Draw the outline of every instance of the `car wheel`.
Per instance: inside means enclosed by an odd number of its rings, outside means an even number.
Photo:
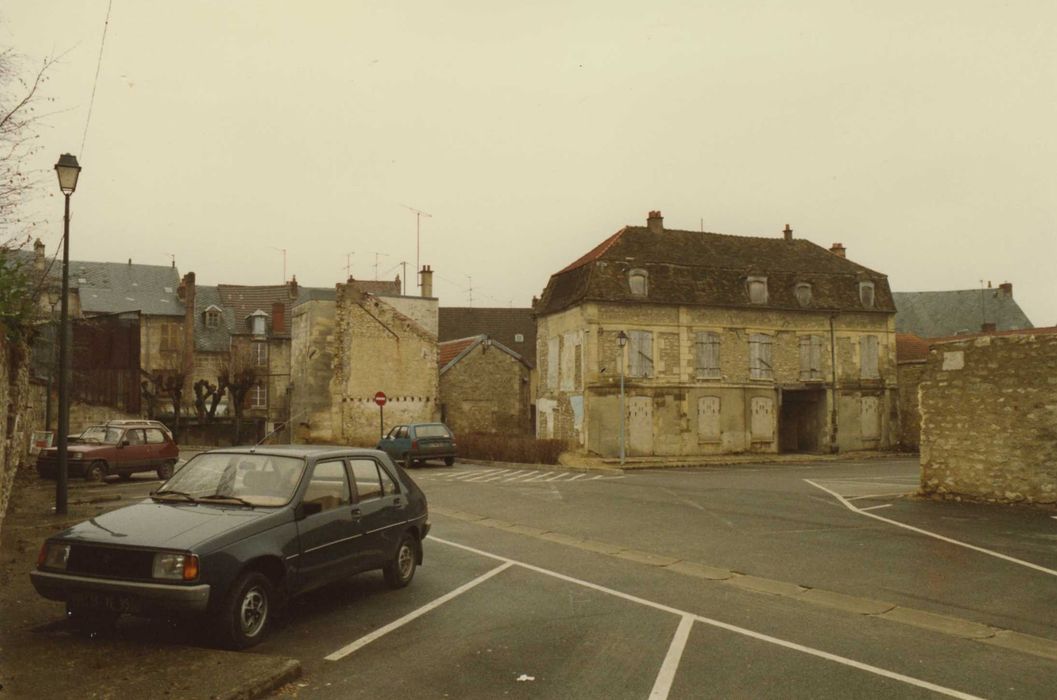
[[[453,466],[455,459],[454,457],[444,457],[444,462],[446,466]]]
[[[108,472],[107,466],[104,461],[99,460],[91,463],[84,469],[84,480],[92,482],[100,482],[105,478]]]
[[[414,461],[409,453],[404,455],[404,465],[405,469],[410,469],[414,466]]]
[[[66,618],[81,631],[90,634],[104,633],[113,629],[121,613],[105,610],[100,610],[66,602]]]
[[[243,649],[256,645],[264,638],[271,622],[271,607],[274,597],[272,584],[269,578],[257,571],[249,571],[243,573],[234,583],[228,596],[225,600],[218,619],[220,637],[225,646],[232,649]]]
[[[384,567],[383,571],[386,582],[392,588],[402,588],[407,586],[413,578],[417,565],[417,539],[410,533],[404,533],[398,545],[393,559]]]
[[[175,461],[168,461],[157,467],[156,472],[159,479],[166,481],[172,477],[175,465]]]

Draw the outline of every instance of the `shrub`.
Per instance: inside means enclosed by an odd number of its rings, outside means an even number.
[[[459,457],[505,462],[530,463],[554,465],[558,463],[558,456],[568,448],[564,440],[543,440],[532,437],[503,434],[471,433],[456,435]]]

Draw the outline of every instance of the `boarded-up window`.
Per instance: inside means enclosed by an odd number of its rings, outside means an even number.
[[[772,441],[774,421],[773,414],[773,400],[769,397],[753,397],[750,404],[751,414],[751,436],[753,441]]]
[[[812,299],[812,288],[810,284],[806,283],[798,283],[794,290],[795,296],[800,306],[805,307],[811,303]]]
[[[766,304],[768,300],[767,285],[767,279],[764,277],[749,277],[747,281],[749,301],[754,304]]]
[[[720,416],[720,398],[715,396],[706,396],[698,398],[698,438],[700,442],[717,442],[721,439]]]
[[[860,296],[860,300],[864,308],[873,308],[875,301],[875,290],[873,282],[860,282],[859,286]]]
[[[632,377],[654,377],[653,344],[653,335],[651,331],[631,330],[628,334],[629,340],[628,344],[629,362],[628,375]]]
[[[879,378],[878,340],[877,336],[870,335],[860,336],[860,348],[861,378]]]
[[[864,396],[861,400],[861,430],[863,439],[877,439],[880,435],[880,406],[879,398],[875,396]]]
[[[695,352],[696,374],[697,378],[715,378],[720,377],[720,337],[718,333],[707,331],[695,333]]]
[[[646,296],[648,293],[648,279],[646,270],[636,269],[629,272],[628,278],[631,294],[635,296]]]
[[[558,388],[559,368],[559,339],[556,335],[548,340],[547,355],[547,388],[554,390]]]
[[[800,336],[800,381],[819,381],[823,380],[822,371],[823,337],[818,335]]]
[[[571,391],[575,389],[576,367],[578,353],[576,351],[579,345],[579,334],[575,332],[564,333],[560,361],[560,387],[562,391]]]
[[[751,334],[750,339],[750,378],[755,379],[773,379],[772,350],[772,337],[765,334]]]

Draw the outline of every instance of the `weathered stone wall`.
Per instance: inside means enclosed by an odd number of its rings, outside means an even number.
[[[0,332],[0,408],[2,412],[0,423],[0,526],[6,512],[11,495],[16,469],[27,460],[29,439],[32,428],[28,419],[29,383],[29,351],[25,343],[11,342]]]
[[[501,350],[479,344],[466,356],[440,376],[440,396],[445,409],[445,420],[456,434],[474,432],[517,434],[529,434],[530,424],[528,393],[529,370],[523,363]]]
[[[931,495],[955,495],[996,502],[1057,503],[1057,335],[1019,335],[1002,337],[986,337],[934,345],[930,351],[920,387],[922,491]]]
[[[899,444],[902,449],[910,451],[918,451],[920,446],[921,424],[921,416],[919,408],[919,386],[925,370],[925,363],[921,361],[899,363],[897,368],[899,392],[898,402],[900,417],[900,423]]]
[[[817,449],[829,449],[834,410],[837,422],[836,444],[839,450],[885,449],[896,441],[899,410],[895,403],[896,378],[894,318],[891,314],[799,312],[628,304],[587,304],[538,319],[536,412],[537,436],[573,439],[587,451],[613,457],[619,448],[619,386],[623,354],[616,341],[619,331],[643,330],[652,332],[654,373],[650,378],[625,378],[625,419],[642,435],[652,433],[652,444],[640,439],[637,444],[644,454],[679,455],[737,452],[774,452],[779,450],[779,427],[784,391],[808,392],[813,408],[796,419],[812,433],[809,441]],[[697,378],[695,340],[698,331],[715,332],[720,338],[719,377]],[[757,332],[771,336],[773,378],[753,379],[750,369],[750,337]],[[820,377],[806,382],[801,377],[800,346],[802,336],[821,336]],[[862,378],[862,336],[877,337],[879,378]],[[570,378],[569,352],[578,352],[583,361],[574,365],[579,377]],[[719,435],[702,436],[703,427],[719,423]],[[718,400],[718,416],[708,416],[708,401]],[[833,391],[834,358],[838,384]],[[649,396],[650,402],[634,401]]]
[[[376,298],[388,304],[401,313],[413,320],[434,336],[438,335],[439,314],[438,309],[439,303],[437,298],[406,296],[388,296],[380,295]]]
[[[151,373],[158,371],[181,371],[184,366],[184,318],[175,316],[140,316],[140,367]],[[168,337],[170,342],[166,344],[162,341],[166,336],[166,328],[172,328]]]
[[[291,421],[293,425],[293,441],[299,443],[335,442],[335,431],[339,418],[338,405],[333,401],[336,351],[335,328],[335,301],[311,301],[294,307],[292,315],[291,366]]]

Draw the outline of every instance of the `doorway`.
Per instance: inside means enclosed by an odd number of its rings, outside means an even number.
[[[824,390],[819,389],[782,390],[779,420],[779,451],[783,453],[817,453],[824,442],[824,431],[826,426],[825,413],[826,403]]]

